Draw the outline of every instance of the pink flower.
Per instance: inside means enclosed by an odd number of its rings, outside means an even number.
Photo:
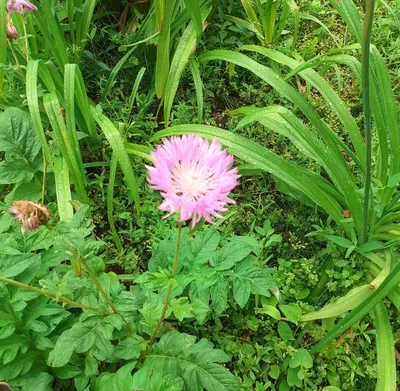
[[[28,1],[26,0],[8,0],[7,6],[7,10],[10,12],[14,11],[20,13],[18,14],[23,14],[24,9],[25,10],[29,12],[37,10],[37,7]]]
[[[12,38],[13,39],[17,39],[18,37],[18,33],[10,18],[9,14],[6,14],[6,28],[8,37]]]
[[[222,217],[218,212],[223,212],[227,210],[224,205],[235,202],[227,197],[238,183],[239,176],[236,168],[229,169],[233,162],[233,156],[222,150],[221,145],[218,141],[214,140],[209,144],[208,140],[202,138],[198,135],[185,135],[181,137],[172,137],[171,140],[163,139],[163,143],[151,154],[153,161],[154,167],[146,166],[149,173],[149,187],[160,191],[164,201],[158,208],[163,211],[169,211],[165,218],[180,210],[180,222],[192,219],[192,228],[203,218],[212,224],[211,216]]]

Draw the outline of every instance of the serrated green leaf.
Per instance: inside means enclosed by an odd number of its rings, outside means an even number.
[[[31,166],[24,161],[20,160],[14,160],[12,161],[4,161],[0,162],[0,184],[13,184],[18,183],[24,181],[29,181],[33,179],[34,172]]]
[[[218,246],[220,239],[220,235],[218,231],[214,228],[210,228],[203,232],[198,235],[192,244],[188,262],[197,266],[203,265],[206,262],[211,259],[211,257],[216,250]]]
[[[212,284],[210,291],[213,305],[215,313],[218,315],[222,314],[222,312],[226,309],[227,305],[227,283],[226,279],[222,276],[218,274],[216,282],[213,286]]]
[[[70,329],[63,332],[57,341],[55,347],[50,353],[48,359],[48,364],[53,367],[61,367],[67,364],[70,360],[74,351],[78,353],[87,352],[94,344],[96,340],[96,330],[98,323],[91,324],[77,323]]]
[[[33,127],[32,121],[30,115],[18,108],[14,107],[10,107],[0,114],[0,151],[9,152],[21,159],[25,160],[32,163],[40,151],[41,146]]]

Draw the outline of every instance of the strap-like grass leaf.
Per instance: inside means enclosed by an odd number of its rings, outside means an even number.
[[[118,161],[124,174],[126,182],[131,192],[132,198],[135,204],[138,216],[140,213],[140,203],[138,187],[134,172],[122,138],[118,130],[109,119],[102,114],[99,107],[95,108],[91,106],[90,110],[95,120],[99,125],[104,133],[113,150],[115,157]]]
[[[386,308],[383,302],[379,302],[374,309],[374,314],[376,330],[377,358],[378,366],[378,379],[376,387],[376,390],[395,391],[398,389],[396,384],[397,380],[395,350],[395,346],[391,324],[387,312]]]

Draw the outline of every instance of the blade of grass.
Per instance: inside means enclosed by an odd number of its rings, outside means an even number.
[[[364,189],[363,212],[363,218],[362,231],[360,240],[360,244],[364,244],[367,239],[368,229],[370,214],[370,209],[372,178],[372,142],[371,119],[370,88],[370,46],[372,27],[374,12],[374,0],[367,0],[367,5],[365,17],[365,24],[362,47],[362,73],[363,95],[364,118],[365,138],[366,164],[366,172]]]
[[[129,143],[125,143],[125,149],[128,154],[134,155],[142,158],[146,160],[147,161],[151,162],[152,160],[150,153],[152,150],[151,148],[146,146],[137,144]]]
[[[137,94],[140,83],[146,70],[145,66],[144,68],[143,66],[138,73],[133,86],[129,101],[129,105],[128,112],[131,113]]]
[[[203,30],[203,22],[200,8],[200,4],[198,0],[184,0],[185,5],[188,12],[189,13],[194,24],[195,29],[197,37],[201,37]]]
[[[165,7],[165,1],[167,0],[154,0],[153,3],[155,11],[156,23],[157,30],[160,31],[164,19]]]
[[[75,74],[77,66],[76,64],[66,64],[64,74],[64,90],[65,110],[65,114],[67,125],[68,138],[72,149],[72,151],[75,155],[75,159],[77,162],[79,167],[80,175],[86,186],[86,175],[84,170],[82,157],[76,130],[75,115]]]
[[[78,32],[79,34],[77,38],[77,42],[80,46],[80,56],[85,49],[88,39],[90,25],[96,3],[96,0],[86,0],[83,6],[82,20],[79,26]]]
[[[164,117],[165,127],[168,127],[169,123],[171,110],[181,76],[188,61],[189,57],[196,47],[196,32],[192,21],[185,30],[179,42],[175,52],[165,86],[164,113]]]
[[[175,9],[176,0],[168,0],[166,3],[164,19],[162,25],[157,45],[156,61],[155,76],[155,86],[157,97],[162,100],[164,98],[165,90],[169,72],[170,66],[170,29],[173,18],[174,9]]]
[[[73,214],[73,208],[70,202],[72,199],[70,187],[69,171],[66,163],[63,157],[54,157],[55,177],[55,182],[57,202],[58,209],[60,221],[63,222],[63,221],[68,222],[72,220]]]
[[[115,183],[116,173],[118,161],[115,157],[115,154],[113,153],[110,166],[109,182],[107,188],[107,210],[108,220],[113,238],[115,244],[118,252],[122,253],[123,249],[121,241],[116,230],[115,225],[113,213],[113,195]]]
[[[80,201],[85,204],[89,205],[89,201],[87,197],[84,181],[81,175],[80,166],[76,159],[76,155],[73,150],[68,137],[68,133],[66,128],[59,101],[55,92],[43,95],[43,100],[44,106],[54,133],[56,143],[62,154],[62,155],[66,162],[69,170],[72,176],[76,191]]]
[[[125,149],[125,146],[121,135],[118,130],[107,117],[102,114],[99,107],[96,108],[92,107],[90,109],[94,119],[98,123],[105,135],[112,148],[124,174],[126,182],[131,192],[132,198],[136,207],[137,214],[140,215],[140,207],[139,190],[129,157]]]
[[[376,306],[374,310],[374,314],[376,330],[377,356],[378,370],[378,378],[376,388],[376,390],[395,391],[397,390],[396,379],[397,378],[396,371],[395,344],[391,324],[384,303],[380,302]]]
[[[45,156],[47,164],[49,164],[53,172],[54,172],[53,160],[51,154],[50,149],[48,145],[46,135],[43,127],[41,118],[39,105],[37,83],[38,85],[38,69],[40,61],[36,60],[34,61],[29,61],[27,68],[26,85],[26,93],[28,105],[32,120],[35,131],[39,139],[41,144],[42,150]]]
[[[197,105],[198,113],[198,122],[200,125],[203,121],[204,102],[203,93],[203,85],[200,74],[197,60],[193,57],[189,57],[189,63],[194,83],[196,92]]]

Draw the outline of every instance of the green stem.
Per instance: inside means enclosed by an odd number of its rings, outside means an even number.
[[[103,311],[99,309],[84,305],[73,301],[61,296],[57,296],[57,295],[29,285],[0,276],[0,281],[8,284],[20,287],[53,299],[60,302],[70,305],[72,307],[86,309],[106,316],[114,314],[112,313]]]
[[[178,264],[179,253],[181,238],[182,227],[182,223],[179,221],[178,227],[177,238],[171,274],[171,282],[168,288],[163,308],[159,319],[154,331],[153,331],[146,349],[141,358],[143,359],[154,343],[159,330],[165,318],[166,310],[167,312],[170,297],[172,290],[173,284],[173,280],[175,276]]]
[[[364,123],[365,129],[366,168],[366,174],[364,191],[363,210],[363,223],[360,244],[365,243],[368,231],[368,222],[370,202],[370,196],[372,176],[372,144],[371,121],[370,90],[369,73],[370,75],[370,46],[372,25],[374,10],[374,0],[367,0],[367,4],[365,18],[364,33],[363,37],[362,62],[363,78],[362,82],[363,86]]]
[[[129,335],[132,335],[132,331],[131,327],[127,321],[121,313],[119,312],[110,298],[104,290],[101,285],[97,278],[87,264],[81,257],[80,261],[83,267],[95,284],[97,288],[106,301],[113,311],[113,313],[121,317],[122,320],[125,325]]]

